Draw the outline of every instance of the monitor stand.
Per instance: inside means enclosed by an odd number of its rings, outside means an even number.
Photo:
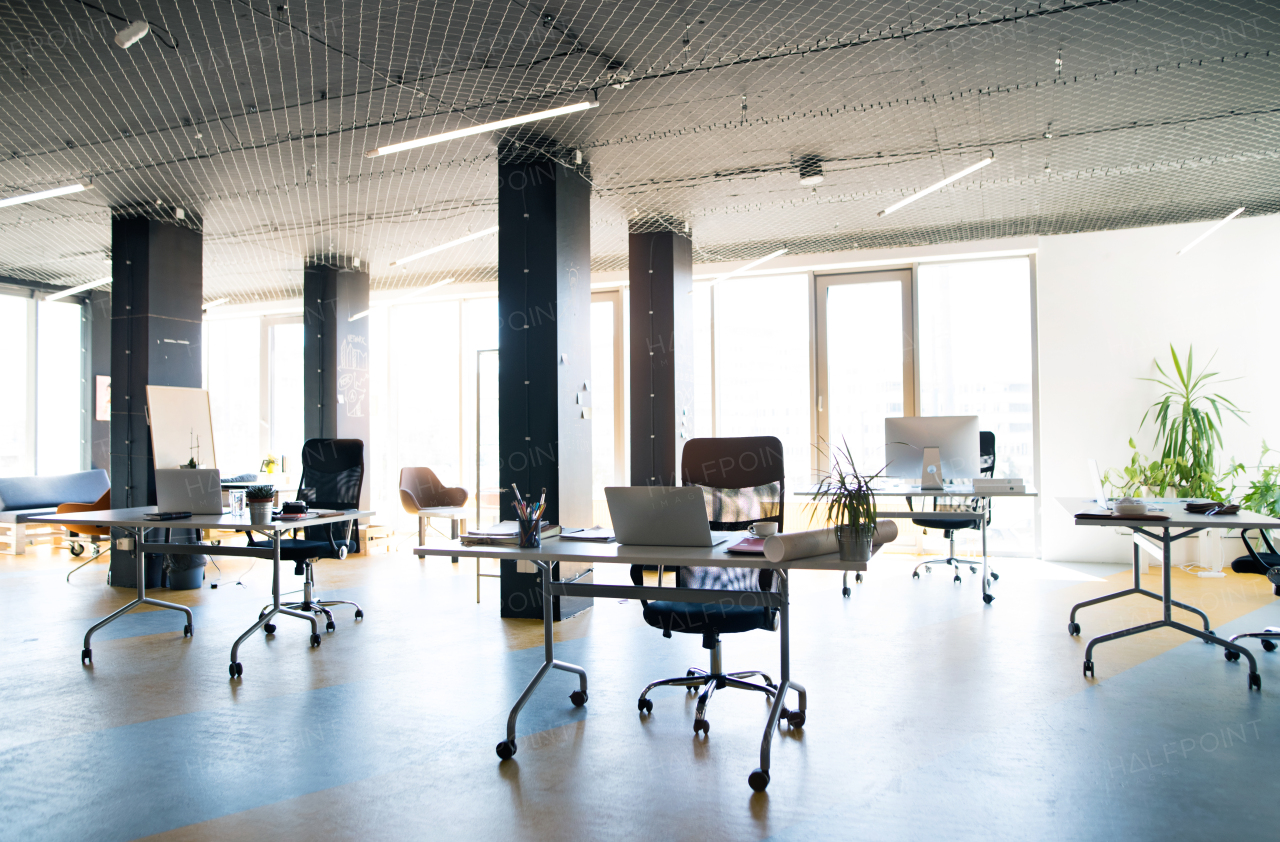
[[[923,450],[922,465],[921,488],[931,490],[943,488],[940,452],[940,447],[925,447]]]

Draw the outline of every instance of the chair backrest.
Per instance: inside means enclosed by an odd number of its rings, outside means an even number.
[[[685,443],[682,456],[681,473],[683,484],[701,486],[706,496],[709,520],[713,531],[744,531],[753,523],[761,520],[776,522],[781,530],[784,512],[785,492],[783,449],[779,439],[772,436],[696,438]],[[677,569],[677,581],[680,586],[732,590],[772,590],[774,583],[773,571],[750,568],[716,568],[684,567]]]
[[[980,474],[985,477],[994,477],[996,452],[995,445],[995,436],[993,432],[987,431],[980,431]]]
[[[364,474],[364,442],[357,439],[311,439],[306,442],[302,451],[303,470],[298,492],[298,499],[303,500],[313,507],[340,509],[351,509],[359,507]]]
[[[401,470],[399,490],[401,502],[405,510],[411,514],[416,514],[418,510],[426,508],[455,507],[463,506],[467,502],[468,494],[464,488],[446,488],[430,468],[422,467],[408,467]]]

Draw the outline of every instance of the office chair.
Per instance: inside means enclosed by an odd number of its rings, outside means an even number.
[[[311,508],[349,510],[358,508],[364,473],[364,443],[356,439],[313,439],[306,442],[302,451],[303,470],[297,497]],[[296,537],[299,530],[292,530],[295,537],[280,540],[281,559],[295,561],[295,574],[304,576],[302,600],[284,607],[325,615],[327,631],[334,631],[335,625],[330,607],[342,604],[354,606],[356,619],[363,618],[363,611],[357,603],[345,600],[315,600],[314,562],[322,558],[345,559],[349,552],[360,552],[359,531],[354,520],[342,524],[326,524],[302,528],[303,538]],[[253,541],[250,534],[249,547],[272,548],[272,540]],[[275,633],[275,624],[268,623],[263,626],[265,633]],[[345,529],[345,534],[340,538],[335,535],[337,529]],[[318,645],[320,635],[315,635],[311,644]],[[265,606],[259,617],[270,607]]]
[[[703,487],[712,531],[743,531],[756,521],[773,521],[782,526],[785,488],[782,444],[773,436],[725,438],[694,438],[684,445],[681,468],[683,484]],[[774,631],[778,628],[777,612],[774,608],[642,600],[644,620],[670,638],[672,632],[702,635],[702,647],[710,651],[709,669],[689,668],[684,676],[651,682],[640,695],[637,707],[643,715],[653,712],[649,692],[658,686],[678,686],[694,691],[701,686],[693,725],[695,733],[710,733],[705,709],[715,690],[729,687],[763,693],[772,701],[778,687],[765,672],[754,670],[724,673],[720,635],[760,629]],[[676,587],[771,592],[777,585],[772,569],[676,567]],[[805,712],[783,710],[782,714],[793,728],[803,727]],[[631,579],[638,586],[643,586],[643,566],[631,566]],[[745,680],[757,676],[763,680],[763,685]]]
[[[942,559],[931,559],[916,565],[912,575],[914,579],[920,579],[920,567],[931,573],[931,564],[944,564],[954,569],[953,582],[961,582],[960,568],[964,563],[955,557],[955,532],[960,529],[981,529],[983,516],[989,526],[991,519],[991,499],[987,498],[984,512],[980,498],[974,498],[969,504],[977,516],[971,520],[935,519],[924,517],[912,519],[913,524],[925,528],[941,529],[949,543],[949,556]],[[984,477],[994,477],[995,461],[995,437],[993,432],[981,431],[980,435],[980,475]],[[999,575],[988,567],[992,580],[998,580]],[[967,564],[971,573],[977,573],[976,565]],[[936,511],[938,498],[934,497],[934,505]],[[908,507],[912,508],[911,499],[907,498]],[[989,604],[990,600],[984,593],[984,598]]]
[[[74,528],[66,525],[69,549],[72,555],[78,557],[84,553],[86,543],[92,547],[92,555],[67,574],[66,579],[69,583],[70,576],[98,557],[101,551],[99,540],[109,541],[111,529],[107,527],[77,524]],[[57,505],[56,514],[71,513],[79,513],[110,510],[110,489],[107,489],[98,500],[92,503],[64,503]]]
[[[1266,576],[1273,586],[1275,595],[1280,597],[1280,557],[1270,539],[1267,530],[1257,529],[1268,551],[1259,553],[1248,540],[1249,529],[1242,529],[1240,537],[1246,548],[1247,555],[1239,557],[1232,562],[1232,571],[1244,573],[1260,573]],[[1260,638],[1262,648],[1269,653],[1277,649],[1277,640],[1280,640],[1280,627],[1267,627],[1263,631],[1239,634],[1229,638],[1233,642],[1240,638]],[[1225,649],[1227,660],[1238,661],[1239,653]]]
[[[399,494],[403,509],[418,518],[418,544],[425,543],[425,521],[434,517],[445,518],[451,520],[451,539],[459,538],[459,522],[465,530],[465,515],[460,511],[470,496],[464,488],[446,488],[430,468],[422,467],[406,467],[401,470],[400,477]]]

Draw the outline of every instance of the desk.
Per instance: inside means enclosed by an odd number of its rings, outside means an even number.
[[[789,689],[798,693],[799,712],[806,710],[806,689],[790,678],[788,572],[800,569],[833,570],[863,569],[838,560],[836,553],[772,565],[762,557],[729,555],[724,552],[725,543],[715,547],[657,547],[591,543],[548,538],[540,549],[476,546],[463,549],[458,542],[439,542],[414,548],[417,556],[449,556],[463,553],[479,557],[531,561],[541,572],[544,643],[544,662],[510,710],[505,739],[496,746],[499,757],[506,760],[516,753],[516,726],[519,713],[548,671],[555,668],[579,675],[580,689],[569,697],[576,706],[587,703],[587,675],[582,667],[556,660],[553,652],[552,596],[661,600],[698,603],[725,603],[773,607],[779,609],[780,679],[761,742],[759,767],[750,774],[747,781],[754,791],[764,791],[769,781],[771,739],[784,710],[784,700]],[[609,585],[571,581],[551,581],[551,565],[555,562],[598,564],[602,563],[739,568],[768,568],[778,572],[779,587],[776,593],[706,589],[681,589],[657,586]]]
[[[982,502],[976,511],[945,511],[941,512],[885,509],[877,503],[877,519],[906,519],[925,518],[936,520],[970,521],[979,516],[982,547],[982,600],[988,605],[996,598],[989,591],[991,579],[988,574],[986,531],[987,501],[993,498],[1030,498],[1039,496],[1034,488],[1028,487],[1022,491],[987,491],[975,492],[971,485],[950,485],[942,489],[924,489],[917,485],[887,486],[874,488],[877,499],[889,497],[915,498],[948,497],[967,499],[977,498]],[[818,491],[816,487],[798,493],[802,496],[816,496]]]
[[[319,626],[316,617],[282,607],[280,596],[280,541],[283,533],[298,528],[344,522],[370,516],[374,512],[351,510],[301,521],[254,523],[247,514],[239,518],[228,515],[194,515],[189,518],[166,521],[147,521],[142,515],[159,511],[156,506],[79,513],[40,516],[38,521],[67,525],[90,525],[122,529],[128,533],[137,569],[137,597],[131,602],[95,624],[86,633],[81,657],[83,663],[92,664],[91,636],[98,630],[142,604],[184,612],[187,622],[183,630],[185,636],[194,635],[193,616],[189,607],[153,599],[146,595],[144,561],[146,553],[164,553],[178,555],[206,554],[271,559],[273,563],[273,605],[232,646],[229,671],[232,678],[242,675],[243,669],[237,658],[239,645],[279,612],[310,621],[312,626],[311,646],[320,644]],[[251,530],[271,535],[273,548],[213,546],[202,544],[145,543],[145,529],[194,529]]]
[[[1211,528],[1228,529],[1258,528],[1263,529],[1280,527],[1280,520],[1244,511],[1228,516],[1210,516],[1187,513],[1182,502],[1167,501],[1163,514],[1170,515],[1167,521],[1075,518],[1076,526],[1128,527],[1133,533],[1133,587],[1104,596],[1079,603],[1071,609],[1068,627],[1069,634],[1079,635],[1081,630],[1075,615],[1082,608],[1130,595],[1141,595],[1161,601],[1163,605],[1163,619],[1092,638],[1086,649],[1083,672],[1086,677],[1094,676],[1093,650],[1098,644],[1160,628],[1169,627],[1225,648],[1226,659],[1234,661],[1243,655],[1249,664],[1248,688],[1261,690],[1261,681],[1254,655],[1243,646],[1216,636],[1205,613],[1196,608],[1173,600],[1171,593],[1171,547],[1173,542]],[[1162,552],[1162,595],[1143,589],[1140,580],[1140,535],[1157,542]],[[1195,614],[1203,621],[1203,631],[1171,619],[1174,606]],[[1077,498],[1061,498],[1058,502],[1073,514],[1096,506],[1093,501]],[[1174,529],[1184,530],[1175,534],[1170,531]]]

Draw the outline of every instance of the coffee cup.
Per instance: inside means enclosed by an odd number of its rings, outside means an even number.
[[[748,530],[751,535],[758,538],[766,538],[777,534],[778,530],[778,523],[771,521],[760,521],[752,524]]]

